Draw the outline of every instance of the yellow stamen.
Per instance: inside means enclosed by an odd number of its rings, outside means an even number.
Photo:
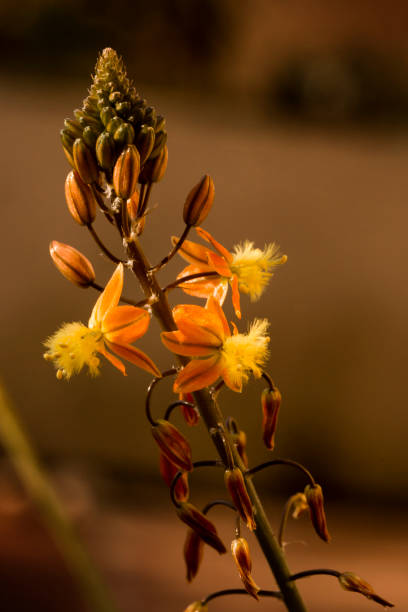
[[[59,380],[63,378],[69,379],[73,374],[77,373],[87,364],[89,372],[92,376],[96,376],[99,372],[98,368],[100,361],[96,355],[103,341],[101,332],[98,330],[91,330],[83,324],[79,322],[72,323],[64,324],[54,335],[46,340],[45,345],[49,350],[44,356],[47,361],[54,361],[57,371],[56,375]]]
[[[264,251],[258,248],[254,248],[254,243],[246,240],[245,243],[234,246],[233,259],[230,265],[231,271],[237,275],[240,291],[249,295],[252,302],[258,300],[264,290],[269,280],[273,275],[272,268],[278,265],[284,264],[287,260],[287,255],[280,255],[278,246],[274,243],[265,246]]]
[[[262,369],[268,356],[268,348],[269,338],[266,334],[269,324],[267,320],[254,319],[247,334],[243,334],[239,333],[228,338],[224,342],[222,350],[225,366],[234,382],[239,386],[248,381],[249,375],[252,371],[254,376],[258,378],[262,375]]]

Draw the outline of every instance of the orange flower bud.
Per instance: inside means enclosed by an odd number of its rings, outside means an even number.
[[[113,176],[113,184],[116,194],[121,198],[126,199],[130,198],[135,191],[140,169],[140,158],[139,153],[135,145],[128,145],[121,153],[114,167]]]
[[[281,395],[278,389],[276,387],[272,390],[266,388],[262,393],[261,399],[263,414],[263,440],[265,445],[269,450],[273,450],[275,442],[274,440],[276,431],[279,411],[281,403]]]
[[[219,537],[215,526],[205,515],[189,502],[182,502],[177,510],[178,517],[200,536],[202,540],[221,554],[225,553],[226,549],[223,543]]]
[[[160,419],[155,426],[152,427],[152,434],[161,451],[179,470],[186,471],[190,471],[193,469],[191,455],[191,449],[189,444],[185,438],[174,425],[165,420]]]
[[[186,538],[183,550],[184,557],[186,565],[187,573],[186,577],[188,582],[190,582],[194,579],[198,572],[198,570],[202,560],[204,549],[204,543],[200,536],[193,530],[189,529],[187,532]]]
[[[195,426],[199,422],[200,416],[198,409],[194,405],[193,407],[181,405],[181,411],[187,425],[191,426]],[[180,393],[179,396],[180,400],[194,404],[194,396],[190,393]]]
[[[200,601],[196,601],[191,604],[186,608],[184,612],[208,612],[208,607],[205,605]]]
[[[84,255],[74,248],[68,245],[55,241],[51,241],[49,248],[51,257],[56,267],[67,280],[81,287],[88,287],[95,279],[95,273],[92,264]]]
[[[165,145],[160,152],[158,156],[152,159],[148,159],[145,163],[140,174],[139,178],[139,182],[143,184],[146,183],[152,183],[159,182],[163,177],[165,173],[167,167],[168,159],[168,149]]]
[[[160,453],[159,466],[161,475],[165,483],[170,487],[174,478],[178,471],[178,467],[173,464],[163,453]],[[179,479],[178,479],[174,489],[174,494],[177,501],[187,501],[189,496],[188,474],[185,471]]]
[[[83,181],[76,170],[73,170],[68,173],[65,183],[65,196],[69,211],[76,222],[81,225],[90,225],[94,220],[96,215],[97,203],[95,196],[91,187],[85,183]]]
[[[138,217],[139,199],[140,194],[138,190],[135,190],[131,197],[128,199],[126,204],[127,206],[127,213],[130,220],[131,224],[133,224],[137,221]]]
[[[83,182],[87,184],[91,184],[97,181],[98,177],[98,171],[97,164],[92,152],[81,138],[77,138],[74,142],[73,147],[73,155],[74,165]]]
[[[209,175],[204,175],[200,182],[195,185],[188,195],[184,205],[183,215],[183,219],[186,224],[192,226],[200,225],[206,218],[212,206],[214,195],[214,183]]]
[[[258,601],[259,599],[257,594],[260,589],[254,581],[251,575],[252,563],[247,542],[244,538],[240,537],[233,540],[231,544],[231,552],[238,569],[240,577],[247,592]]]
[[[315,486],[309,485],[306,486],[304,492],[310,510],[310,514],[313,526],[316,532],[320,538],[327,542],[331,540],[327,527],[326,516],[325,516],[323,495],[321,486],[317,484]]]
[[[338,578],[341,586],[348,591],[357,592],[363,595],[369,599],[385,607],[393,607],[395,605],[384,599],[375,593],[373,587],[368,583],[355,574],[351,572],[344,572]]]
[[[227,469],[224,474],[225,482],[234,504],[235,505],[240,516],[250,530],[256,530],[256,524],[254,518],[252,504],[247,491],[243,474],[239,468],[236,467],[231,470]]]

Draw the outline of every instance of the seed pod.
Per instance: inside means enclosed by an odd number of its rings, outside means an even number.
[[[357,592],[363,595],[369,599],[385,607],[394,607],[394,604],[393,604],[376,594],[372,586],[357,575],[352,572],[343,572],[338,578],[340,584],[344,589],[348,591]]]
[[[185,471],[189,471],[193,470],[190,445],[185,438],[174,425],[163,419],[159,419],[156,425],[152,427],[152,434],[161,451],[179,470]]]
[[[274,450],[275,440],[275,436],[278,418],[282,398],[278,389],[274,386],[273,390],[265,389],[262,393],[261,399],[263,414],[263,422],[262,426],[263,430],[263,440],[266,447],[270,450]]]
[[[328,531],[324,507],[324,500],[321,486],[317,484],[315,486],[309,485],[306,486],[304,492],[310,510],[310,514],[313,526],[318,536],[326,542],[330,541],[330,535]]]
[[[130,198],[135,191],[140,169],[140,158],[139,153],[135,145],[128,145],[123,151],[116,162],[113,173],[113,184],[116,194],[121,198],[126,199]]]
[[[154,129],[150,126],[142,125],[137,136],[135,143],[139,152],[140,156],[140,163],[142,167],[144,163],[148,158],[151,152],[152,152],[155,140],[155,136]]]
[[[205,605],[200,601],[196,601],[191,604],[186,608],[184,612],[208,612],[208,607]]]
[[[191,582],[197,574],[201,563],[204,551],[204,543],[200,536],[193,530],[189,529],[187,532],[183,550],[184,560],[185,560],[187,573],[186,577],[188,582]]]
[[[170,487],[176,474],[180,470],[162,453],[160,453],[159,467],[161,475],[165,483]],[[174,493],[176,500],[180,502],[187,501],[189,497],[189,493],[188,476],[186,472],[184,472],[181,477],[179,477],[174,488]]]
[[[115,143],[111,134],[105,131],[100,134],[96,142],[95,149],[97,159],[100,166],[105,170],[109,171],[113,168],[115,161],[116,157],[115,148]]]
[[[182,502],[177,510],[178,517],[199,535],[203,541],[216,550],[220,554],[226,553],[226,549],[223,543],[219,537],[215,526],[205,515],[189,502]]]
[[[236,468],[226,470],[224,474],[225,483],[230,494],[233,502],[240,516],[243,521],[251,531],[256,530],[256,525],[254,517],[252,503],[249,497],[242,472],[237,466]]]
[[[141,184],[159,182],[163,177],[167,167],[168,157],[168,150],[166,145],[157,157],[153,159],[150,157],[144,164],[139,177],[139,181]]]
[[[80,137],[74,141],[73,148],[73,156],[75,168],[80,176],[83,182],[87,184],[91,184],[97,181],[98,177],[98,168],[94,157],[91,151]]]
[[[97,203],[92,188],[83,182],[76,170],[71,170],[67,176],[65,183],[65,196],[69,211],[76,222],[81,225],[90,225],[94,220],[96,215]]]
[[[50,244],[49,249],[51,257],[56,267],[67,280],[81,287],[87,288],[95,279],[95,273],[91,262],[81,253],[73,247],[54,240]]]
[[[257,594],[260,589],[254,581],[251,575],[252,565],[248,544],[244,538],[240,537],[235,539],[231,542],[231,552],[238,569],[240,577],[247,592],[258,601],[259,599]]]
[[[200,225],[206,218],[212,206],[214,197],[214,183],[209,175],[204,175],[200,182],[195,185],[188,195],[184,205],[183,215],[183,219],[186,225],[193,226]]]
[[[129,123],[122,123],[119,127],[114,134],[114,139],[118,144],[124,146],[133,143],[134,138],[135,134],[133,126]]]

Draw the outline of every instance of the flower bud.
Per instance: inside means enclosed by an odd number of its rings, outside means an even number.
[[[131,197],[126,201],[127,212],[129,219],[132,224],[136,223],[138,219],[139,199],[140,195],[138,190],[135,190]]]
[[[174,478],[178,471],[178,467],[173,464],[163,453],[160,453],[159,467],[161,475],[165,483],[170,487]],[[188,500],[189,496],[188,476],[186,472],[184,472],[181,477],[179,477],[174,488],[174,493],[176,500],[180,502]]]
[[[185,421],[187,425],[191,426],[195,426],[199,422],[200,416],[199,412],[195,405],[191,406],[181,405],[180,408]],[[180,393],[179,396],[180,400],[194,404],[194,396],[190,393]]]
[[[164,147],[165,147],[167,140],[167,134],[166,132],[161,130],[159,131],[156,130],[155,135],[155,140],[153,149],[150,155],[151,160],[152,159],[158,157],[162,152]],[[148,118],[145,117],[144,122],[148,124]]]
[[[103,169],[109,171],[113,168],[115,161],[116,156],[115,149],[115,143],[112,135],[105,131],[100,134],[97,139],[95,147],[96,156],[99,164]]]
[[[94,220],[96,215],[97,203],[95,196],[91,187],[83,182],[76,170],[73,170],[68,173],[65,183],[65,196],[69,211],[76,222],[81,225],[90,225]]]
[[[66,130],[70,133],[74,141],[77,138],[81,138],[82,136],[82,132],[83,130],[78,121],[70,119],[65,119],[64,122],[64,126]]]
[[[247,592],[258,601],[259,599],[257,594],[260,589],[254,581],[251,575],[252,563],[247,542],[244,538],[240,537],[235,539],[231,542],[231,552],[238,569],[240,577]]]
[[[81,287],[88,287],[95,279],[95,273],[91,262],[81,253],[76,249],[70,246],[54,240],[50,244],[49,249],[51,257],[56,267],[67,280]]]
[[[109,106],[105,106],[107,107],[103,107],[100,111],[100,119],[104,126],[106,127],[111,120],[116,116],[116,114],[113,108]]]
[[[188,195],[184,205],[183,215],[183,219],[186,225],[193,226],[199,225],[205,220],[212,206],[214,197],[214,183],[209,175],[204,175],[200,182],[195,185]]]
[[[188,502],[182,502],[177,510],[177,514],[179,518],[201,537],[203,541],[213,548],[220,554],[226,553],[226,549],[223,543],[219,537],[215,526],[209,519],[192,504]]]
[[[64,129],[60,131],[61,140],[63,148],[64,153],[67,159],[69,164],[74,168],[74,162],[72,153],[73,145],[74,140],[68,130]]]
[[[171,462],[180,470],[185,471],[190,471],[193,469],[191,455],[191,449],[189,444],[187,441],[177,428],[166,420],[159,419],[154,427],[152,427],[152,434],[161,451],[167,458]]]
[[[231,438],[245,467],[248,468],[249,463],[247,453],[246,454],[247,438],[246,434],[243,430],[239,430],[241,431],[231,433]]]
[[[317,484],[315,486],[309,485],[306,486],[304,492],[310,510],[310,514],[313,526],[316,532],[320,538],[327,542],[331,540],[327,527],[326,516],[325,516],[323,495],[321,486]]]
[[[233,501],[241,518],[250,530],[256,530],[256,524],[254,519],[252,503],[249,497],[246,487],[244,477],[241,471],[237,466],[236,468],[226,470],[224,476],[226,485]]]
[[[126,123],[121,124],[114,134],[114,139],[118,144],[123,145],[127,145],[133,143],[134,138],[135,134],[133,126],[129,123],[125,122]]]
[[[196,601],[191,604],[186,608],[184,612],[208,612],[208,608],[207,605],[203,605],[201,601]]]
[[[120,155],[114,167],[113,176],[113,184],[116,194],[121,198],[126,199],[130,198],[135,191],[140,169],[140,158],[139,153],[135,145],[128,145]]]
[[[352,572],[344,572],[338,577],[340,584],[344,589],[348,591],[357,592],[363,595],[369,599],[385,607],[394,607],[394,605],[376,594],[372,586],[368,583],[360,578],[359,576]]]
[[[86,145],[90,148],[94,149],[98,136],[98,132],[95,131],[92,127],[88,126],[86,126],[83,131],[82,137]]]
[[[81,138],[77,138],[74,142],[73,147],[73,155],[74,165],[83,182],[87,184],[91,184],[97,181],[98,177],[98,170],[96,162],[92,152]]]
[[[152,152],[155,140],[155,133],[153,127],[145,125],[142,126],[139,132],[135,143],[138,149],[140,156],[140,163],[142,167],[144,163],[148,158],[151,152]]]
[[[278,389],[274,386],[273,390],[265,389],[262,393],[261,399],[263,414],[263,422],[262,426],[263,430],[263,440],[266,447],[270,450],[274,450],[275,440],[274,441],[281,401],[281,395]]]
[[[168,151],[167,146],[164,146],[159,155],[153,159],[149,158],[144,164],[141,172],[139,178],[139,182],[143,184],[148,183],[152,183],[159,182],[163,177],[165,173],[167,167],[168,157]]]
[[[193,530],[189,529],[186,534],[186,538],[183,550],[187,573],[186,577],[188,582],[191,582],[197,574],[202,560],[204,549],[204,543],[200,536]]]

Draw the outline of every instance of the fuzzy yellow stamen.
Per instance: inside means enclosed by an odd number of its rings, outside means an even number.
[[[254,243],[246,240],[244,243],[235,246],[230,267],[232,272],[237,275],[238,279],[239,289],[250,296],[251,301],[255,301],[259,299],[273,273],[271,269],[276,266],[284,263],[288,260],[286,255],[280,255],[278,246],[274,243],[268,245],[262,250],[258,248],[254,248]]]
[[[44,356],[47,361],[53,361],[57,369],[56,377],[60,380],[63,378],[69,379],[72,375],[80,372],[86,364],[91,375],[95,376],[99,374],[99,367],[100,361],[96,354],[103,345],[102,335],[100,331],[96,330],[92,330],[80,322],[64,323],[61,328],[46,340],[45,345],[48,349]]]
[[[247,334],[243,334],[239,333],[225,339],[222,349],[222,354],[226,370],[234,383],[237,387],[241,387],[243,383],[247,382],[251,371],[258,379],[262,374],[262,368],[268,356],[268,350],[269,338],[266,334],[269,324],[267,320],[255,319],[251,325]]]

